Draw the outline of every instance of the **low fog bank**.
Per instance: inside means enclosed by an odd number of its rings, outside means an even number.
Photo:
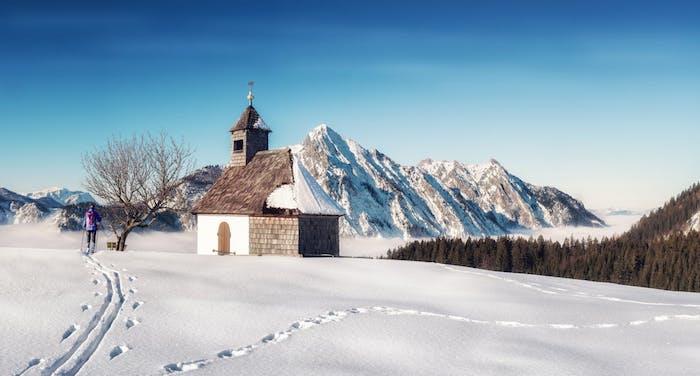
[[[6,225],[0,226],[0,247],[29,248],[58,249],[79,249],[83,240],[81,232],[58,232],[48,224],[28,224]],[[158,251],[181,252],[195,252],[196,246],[196,232],[161,232],[152,231],[144,233],[131,233],[127,240],[127,251]],[[106,242],[117,240],[111,231],[103,230],[98,232],[97,239],[97,250],[106,249]]]
[[[371,257],[386,256],[387,250],[396,248],[416,239],[390,238],[382,238],[374,237],[372,238],[341,238],[340,245],[340,252],[341,256],[350,257]]]
[[[609,237],[622,234],[626,231],[642,217],[643,213],[630,213],[622,215],[599,215],[608,226],[600,228],[586,227],[567,227],[545,228],[530,230],[525,230],[512,236],[529,238],[530,237],[536,238],[541,235],[547,240],[562,241],[567,238],[585,239],[589,237],[594,238],[598,238]],[[341,255],[355,257],[377,257],[386,255],[387,250],[396,248],[410,242],[423,239],[412,238],[408,239],[396,238],[345,238],[341,240]]]
[[[80,232],[58,232],[49,224],[28,224],[6,225],[0,226],[0,247],[52,249],[79,249],[83,240]],[[143,233],[131,233],[127,240],[127,251],[155,251],[185,253],[196,253],[196,232],[162,232],[151,231]],[[341,255],[352,257],[373,257],[386,254],[386,250],[405,244],[408,240],[397,238],[341,238]],[[112,232],[105,230],[98,232],[97,241],[97,250],[106,250],[106,242],[117,240]]]
[[[620,235],[626,231],[641,218],[642,214],[634,214],[601,216],[608,226],[599,228],[587,227],[567,227],[545,228],[527,231],[514,235],[516,236],[531,237],[537,237],[541,235],[546,239],[557,241],[562,241],[566,238],[584,239],[589,237],[596,238],[610,237],[614,235]]]
[[[81,245],[81,232],[58,232],[48,224],[0,225],[0,247],[59,249],[78,249]],[[575,227],[546,228],[519,233],[513,236],[531,237],[537,237],[541,235],[546,239],[556,240],[560,241],[568,237],[572,237],[583,239],[589,237],[602,238],[620,234],[627,230],[640,219],[641,213],[631,215],[610,215],[603,218],[609,226],[601,228]],[[127,240],[127,251],[156,251],[186,253],[196,253],[196,232],[161,232],[152,231],[144,233],[132,233]],[[383,238],[374,237],[372,238],[341,238],[340,245],[340,252],[342,256],[351,257],[377,257],[386,255],[387,250],[401,246],[411,241],[421,239]],[[114,234],[109,231],[99,231],[98,236],[98,250],[106,249],[106,242],[116,240]]]

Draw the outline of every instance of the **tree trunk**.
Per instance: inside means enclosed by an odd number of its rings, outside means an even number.
[[[126,240],[128,236],[132,229],[128,229],[121,233],[122,234],[117,237],[117,246],[116,251],[124,251],[126,247]]]

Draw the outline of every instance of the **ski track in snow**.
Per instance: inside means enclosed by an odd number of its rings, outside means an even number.
[[[214,362],[243,356],[269,345],[280,343],[288,339],[297,332],[309,329],[324,324],[341,321],[350,315],[357,314],[377,313],[392,316],[406,315],[415,316],[432,317],[478,325],[487,325],[508,328],[535,328],[557,330],[607,329],[628,326],[638,326],[654,322],[677,320],[700,320],[700,315],[665,315],[657,316],[650,320],[639,320],[622,323],[601,323],[580,325],[565,323],[553,323],[543,324],[525,323],[514,321],[479,320],[462,316],[383,306],[374,306],[366,308],[352,308],[345,310],[328,312],[315,317],[294,322],[287,329],[268,334],[256,343],[241,347],[219,351],[214,357],[195,360],[171,363],[164,365],[161,372],[155,375],[164,375],[182,373],[202,368]]]
[[[648,302],[612,297],[598,294],[594,295],[584,292],[576,292],[575,294],[565,293],[570,290],[556,287],[552,287],[542,288],[540,284],[536,283],[528,283],[490,273],[459,269],[451,266],[442,265],[444,268],[450,271],[486,277],[517,285],[526,288],[535,290],[548,295],[559,295],[580,298],[584,298],[597,299],[615,302],[635,304],[651,306],[679,307],[686,308],[700,308],[700,304],[685,304],[656,302]]]
[[[106,290],[102,303],[84,330],[71,346],[63,353],[48,361],[48,363],[41,371],[41,376],[69,376],[76,375],[89,360],[101,344],[103,339],[112,326],[119,314],[125,301],[124,295],[122,291],[120,273],[115,270],[104,267],[93,255],[83,255],[87,267],[91,267],[103,277],[105,283],[92,281],[96,285],[104,284]],[[36,358],[31,360],[26,368],[16,375],[22,375],[32,368],[44,362],[44,359]],[[70,338],[81,328],[74,323],[63,335],[63,340]],[[81,307],[83,311],[89,309],[90,305],[85,304]],[[95,293],[95,297],[103,294]]]

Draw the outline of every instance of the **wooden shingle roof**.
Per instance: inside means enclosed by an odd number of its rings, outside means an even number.
[[[195,206],[192,212],[198,214],[237,214],[252,215],[263,214],[266,200],[271,193],[280,186],[294,183],[292,154],[289,148],[257,152],[247,165],[240,167],[228,167],[211,188]]]
[[[260,130],[270,132],[270,129],[263,120],[255,108],[250,104],[243,112],[238,120],[232,127],[229,132],[240,130]]]

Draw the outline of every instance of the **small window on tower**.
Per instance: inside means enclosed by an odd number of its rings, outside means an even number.
[[[243,150],[243,140],[234,140],[233,147],[233,151],[235,152],[239,152]]]

